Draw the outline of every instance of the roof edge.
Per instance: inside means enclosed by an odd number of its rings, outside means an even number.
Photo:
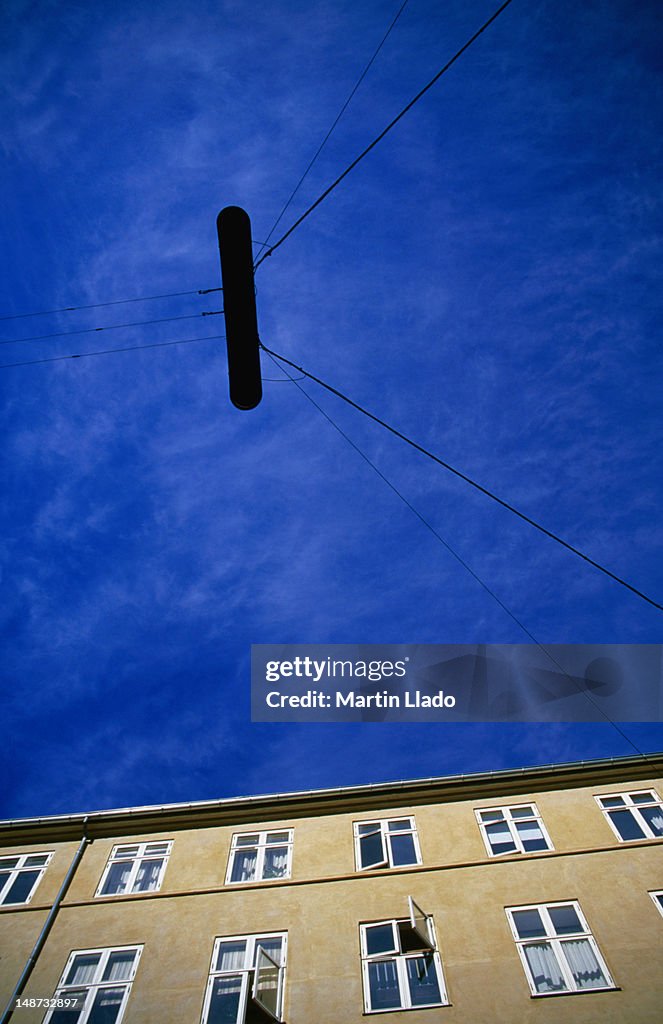
[[[530,781],[545,789],[586,784],[593,778],[603,783],[621,779],[653,777],[663,773],[663,752],[502,769],[490,771],[330,788],[224,798],[212,800],[156,805],[146,805],[60,815],[0,820],[0,842],[33,834],[46,837],[52,833],[79,837],[85,822],[88,835],[108,835],[123,828],[136,832],[139,824],[147,831],[162,822],[173,825],[180,819],[190,819],[192,824],[208,823],[215,817],[219,824],[254,819],[259,808],[264,816],[278,809],[271,817],[281,817],[308,809],[315,813],[330,813],[338,807],[375,806],[396,794],[413,802],[421,802],[434,791],[438,798],[466,798],[474,793],[519,792]]]

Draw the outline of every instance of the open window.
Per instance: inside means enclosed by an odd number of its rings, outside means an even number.
[[[262,1024],[282,1020],[287,933],[275,933],[217,938],[215,943],[203,1010],[202,1024]]]
[[[526,854],[554,849],[536,804],[527,804],[487,808],[475,811],[477,819],[489,856],[494,857],[515,854]]]
[[[408,897],[408,916],[403,918],[363,924],[360,927],[365,1012],[380,1012],[448,1004],[441,962],[436,940],[432,917],[424,912],[412,897]]]
[[[390,868],[421,864],[421,858],[416,827],[412,817],[355,822],[354,826],[356,861],[358,870],[368,870],[382,868]]]

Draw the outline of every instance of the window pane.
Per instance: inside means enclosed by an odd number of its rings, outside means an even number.
[[[547,908],[556,934],[559,935],[566,935],[581,932],[585,930],[582,925],[575,909],[572,905],[563,905],[565,906],[551,907]]]
[[[265,955],[263,950],[258,947],[258,953],[256,964],[255,997],[258,1002],[276,1017],[278,1010],[279,978],[279,968]]]
[[[257,859],[257,853],[254,849],[253,850],[237,851],[234,856],[231,878],[231,882],[246,882],[255,880],[255,876]]]
[[[363,836],[360,840],[360,849],[361,867],[378,866],[385,863],[385,857],[381,832]]]
[[[357,835],[362,836],[380,832],[380,828],[379,824],[372,823],[370,824],[359,824],[357,827]]]
[[[655,802],[656,800],[655,794],[651,792],[641,792],[643,793],[630,794],[632,802],[637,804],[644,803],[648,803]]]
[[[289,832],[280,832],[278,833],[274,833],[267,835],[266,842],[267,844],[278,843],[287,843],[289,840]]]
[[[121,894],[126,891],[133,862],[131,861],[123,861],[112,864],[109,870],[101,892],[102,895],[111,894]]]
[[[526,852],[547,849],[548,845],[539,825],[536,821],[522,821],[514,823],[516,828],[524,849]]]
[[[255,946],[253,966],[255,966],[260,946],[278,965],[282,965],[282,956],[283,938],[279,936],[277,937],[269,937],[261,938],[256,941]]]
[[[405,819],[403,820],[392,820],[387,823],[388,832],[396,832],[412,829],[412,819]]]
[[[25,866],[29,867],[44,866],[48,859],[48,853],[43,855],[32,855],[26,858],[25,862]]]
[[[162,854],[165,855],[168,851],[168,842],[162,843],[152,843],[146,844],[145,853],[151,856]]]
[[[549,943],[537,943],[524,946],[524,952],[531,974],[534,986],[537,992],[550,992],[567,990],[567,986],[564,980],[558,963],[552,948]]]
[[[534,812],[532,806],[525,806],[527,807],[515,808],[511,808],[510,811],[512,818],[535,817]]]
[[[140,865],[133,887],[133,892],[142,892],[155,891],[158,886],[160,872],[163,864],[163,859],[157,860],[143,860]]]
[[[235,839],[235,846],[238,847],[252,846],[258,845],[259,837],[256,833],[252,835],[238,836]]]
[[[0,869],[4,869],[3,870],[15,868],[19,862],[19,857],[5,857],[0,859]]]
[[[663,809],[660,807],[640,807],[640,812],[651,828],[655,836],[663,836]]]
[[[625,810],[621,811],[613,811],[608,814],[622,839],[627,840],[639,839],[645,837],[645,833],[637,822],[633,814],[630,810]]]
[[[103,973],[102,981],[120,981],[129,980],[136,956],[135,950],[128,950],[126,951],[119,951],[111,953]]]
[[[78,1010],[64,1009],[55,1010],[49,1019],[49,1024],[77,1024],[83,1012],[83,1001],[85,1000],[86,990],[79,991],[61,991],[56,994],[56,998],[65,999],[74,997],[78,997],[81,1001],[81,1008]]]
[[[223,942],[219,944],[217,960],[215,970],[218,971],[235,971],[244,969],[245,963],[246,943],[243,939],[238,941],[233,941]]]
[[[391,923],[365,927],[366,945],[367,955],[375,955],[393,952],[397,952],[398,948],[395,944],[394,929]]]
[[[494,811],[488,811],[480,812],[480,816],[482,821],[500,821],[504,820],[504,813],[500,810],[496,810]]]
[[[385,962],[369,963],[368,968],[370,1004],[372,1010],[399,1008],[402,1005],[398,982],[396,961],[383,961]]]
[[[541,936],[545,935],[545,929],[538,910],[533,909],[529,910],[522,910],[511,912],[517,932],[520,938],[524,939]]]
[[[608,981],[599,965],[589,940],[585,939],[566,940],[562,945],[562,949],[573,974],[574,980],[578,989],[588,989],[608,986]]]
[[[39,876],[40,871],[20,871],[8,891],[4,898],[3,903],[8,904],[18,904],[26,902]]]
[[[392,860],[394,866],[416,864],[417,862],[414,839],[412,834],[407,833],[400,835],[391,835],[389,841],[391,846]]]
[[[86,1024],[114,1024],[118,1017],[125,992],[125,987],[101,989],[96,994],[92,1008]]]
[[[621,797],[608,797],[606,798],[601,798],[600,802],[605,808],[625,806],[625,800]]]
[[[65,980],[65,984],[89,984],[93,980],[96,969],[100,961],[100,954],[81,954],[76,956]]]
[[[512,837],[508,826],[505,821],[493,824],[486,825],[486,833],[488,837],[492,851],[496,854],[511,852],[516,851],[516,845]]]
[[[138,845],[130,845],[126,846],[121,846],[116,849],[113,854],[113,858],[120,857],[134,857],[138,855],[139,847]]]
[[[237,1024],[241,992],[241,977],[235,976],[228,978],[216,978],[213,983],[211,1000],[206,1024]]]
[[[434,1004],[441,1002],[441,994],[433,954],[429,953],[419,957],[407,959],[407,970],[408,982],[412,1005],[417,1006]]]
[[[0,892],[4,886],[7,882],[10,877],[10,872],[0,872]]]
[[[269,879],[284,877],[287,873],[288,857],[288,847],[276,848],[266,848],[265,853],[263,872],[263,879]]]

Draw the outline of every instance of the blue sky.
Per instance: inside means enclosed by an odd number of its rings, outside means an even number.
[[[290,382],[266,381],[262,406],[243,414],[228,402],[221,317],[198,315],[222,308],[219,292],[0,322],[2,364],[207,336],[192,344],[0,369],[4,447],[0,542],[3,578],[3,816],[20,816],[341,785],[635,752],[610,725],[252,725],[249,718],[250,643],[523,643],[523,632]],[[661,404],[661,18],[657,3],[514,3],[257,272],[258,314],[263,343],[317,374],[661,602],[663,598]],[[6,0],[2,17],[2,266],[0,312],[3,316],[220,286],[215,217],[223,205],[243,205],[263,240],[400,6],[380,0],[305,2],[97,3]],[[308,382],[300,383],[541,643],[659,643],[663,615]],[[275,240],[484,22],[497,4],[410,0],[271,241]],[[187,315],[192,319],[32,341],[32,336]],[[663,748],[663,728],[630,724],[627,735],[643,751]],[[264,377],[284,375],[266,359]]]

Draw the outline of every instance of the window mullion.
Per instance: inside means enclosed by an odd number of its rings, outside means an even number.
[[[266,850],[265,837],[261,834],[260,834],[257,847],[256,848],[256,856],[255,881],[259,881],[263,880],[264,872],[264,863]]]
[[[631,809],[631,813],[635,813],[636,817],[647,838],[655,838],[653,831],[650,827],[649,824],[642,813],[640,808],[632,804]]]
[[[403,954],[395,957],[400,994],[402,1008],[407,1009],[412,1007],[407,976],[407,966],[406,962],[407,958]]]
[[[384,858],[389,868],[393,867],[393,854],[391,844],[391,834],[388,830],[386,822],[381,828],[381,834]]]
[[[562,947],[562,941],[558,938],[551,938],[549,940],[565,982],[569,991],[577,991],[577,986]],[[583,936],[569,936],[569,938],[579,938]]]

